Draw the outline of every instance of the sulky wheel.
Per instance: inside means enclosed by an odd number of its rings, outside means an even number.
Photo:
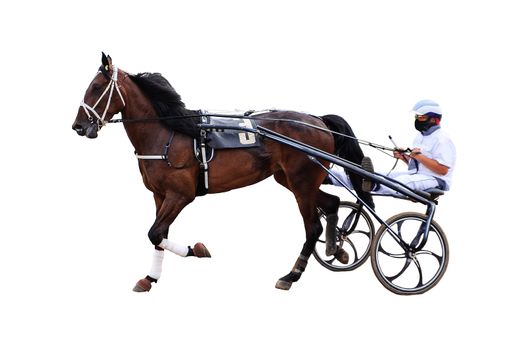
[[[333,256],[325,256],[325,239],[324,232],[319,238],[317,242],[313,253],[315,258],[321,265],[330,270],[335,271],[349,271],[355,269],[363,264],[369,256],[372,240],[375,231],[373,223],[368,213],[363,210],[359,212],[357,203],[347,202],[341,202],[339,208],[338,215],[339,219],[337,225],[337,246],[341,247],[348,253],[349,257],[348,263],[344,264],[340,262]],[[326,220],[323,212],[319,210],[321,221],[325,230],[326,227]],[[356,217],[358,220],[352,232],[349,232],[355,224]]]
[[[386,221],[393,231],[391,232],[382,224],[372,242],[371,260],[374,273],[381,283],[389,290],[394,293],[404,295],[422,294],[435,286],[443,276],[447,267],[449,256],[448,242],[442,228],[432,220],[426,243],[420,247],[426,220],[426,215],[410,212],[406,212],[394,216]]]

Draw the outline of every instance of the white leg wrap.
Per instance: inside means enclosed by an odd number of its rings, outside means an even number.
[[[164,251],[158,250],[155,249],[153,255],[152,263],[150,271],[151,272],[147,275],[157,280],[160,278],[162,271],[162,266],[164,255]]]
[[[160,247],[164,249],[168,250],[180,256],[185,257],[187,256],[188,252],[189,251],[187,246],[182,246],[175,243],[167,239],[163,239],[159,246]]]

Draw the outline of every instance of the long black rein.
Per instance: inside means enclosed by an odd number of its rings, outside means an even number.
[[[289,122],[305,126],[311,128],[327,132],[347,138],[355,140],[359,143],[373,148],[393,158],[393,156],[385,151],[393,152],[396,151],[402,152],[406,152],[406,151],[393,148],[382,145],[341,133],[325,128],[310,124],[309,123],[292,119],[272,118],[263,118],[255,116],[245,115],[214,114],[203,113],[204,114],[178,116],[156,117],[130,120],[116,119],[109,120],[108,123],[123,123],[146,122],[153,122],[174,119],[182,119],[206,117],[219,117],[235,119],[244,119],[264,121]],[[319,117],[313,116],[320,119]]]

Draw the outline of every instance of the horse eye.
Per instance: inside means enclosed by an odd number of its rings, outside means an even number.
[[[101,90],[101,86],[98,84],[94,84],[92,87],[93,91],[94,91],[96,92]]]

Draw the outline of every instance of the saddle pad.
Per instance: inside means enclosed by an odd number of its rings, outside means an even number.
[[[207,133],[208,145],[209,146],[216,149],[239,148],[259,147],[260,145],[259,137],[253,133],[236,130],[221,129],[221,127],[233,126],[234,127],[241,127],[255,129],[256,125],[255,121],[249,119],[239,118],[217,117],[210,116],[208,123],[217,127]]]

